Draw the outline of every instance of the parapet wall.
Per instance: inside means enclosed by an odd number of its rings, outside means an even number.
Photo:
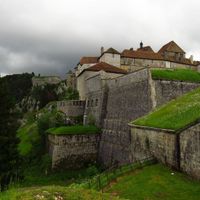
[[[198,87],[200,87],[200,85],[199,83],[195,83],[178,81],[159,80],[158,80],[154,80],[155,94],[156,106],[159,106],[164,104],[171,100],[183,95],[188,92]]]
[[[130,147],[131,142],[130,137],[131,137],[130,130],[127,124],[130,121],[144,115],[150,111],[152,107],[150,96],[150,89],[149,85],[148,80],[149,73],[147,69],[145,69],[111,80],[107,81],[108,92],[106,102],[106,109],[105,118],[103,122],[102,132],[101,136],[99,154],[99,161],[105,166],[109,166],[116,163],[123,164],[132,162],[131,148]]]
[[[83,167],[89,164],[95,163],[97,161],[97,157],[99,138],[99,134],[92,134],[88,135],[50,135],[48,136],[49,148],[49,153],[52,159],[52,168],[55,169],[70,169],[70,168],[74,169]]]
[[[45,77],[40,76],[42,77],[38,76],[39,77],[35,76],[32,78],[32,83],[34,87],[36,86],[40,86],[48,84],[57,84],[61,82],[62,80],[61,81],[60,77],[56,76],[43,76]]]
[[[73,117],[80,116],[84,114],[85,105],[85,101],[73,100],[69,100],[67,101],[57,101],[57,110],[61,111],[66,114],[65,115],[69,117]]]
[[[132,155],[134,160],[138,160],[142,158],[144,159],[150,157],[148,156],[152,156],[154,157],[159,161],[167,165],[178,169],[179,167],[179,159],[178,155],[179,149],[178,151],[179,146],[177,143],[178,138],[176,134],[172,131],[160,129],[156,129],[145,127],[133,126],[132,124],[131,129],[131,149]]]
[[[195,178],[200,180],[200,123],[197,124],[187,129],[180,133],[180,169]]]
[[[105,115],[104,119],[102,123],[102,133],[100,142],[99,159],[101,163],[106,166],[112,165],[113,163],[117,163],[122,164],[132,162],[135,157],[132,150],[133,148],[133,143],[131,146],[132,137],[130,131],[130,129],[127,124],[132,121],[150,112],[154,107],[154,103],[156,107],[157,107],[162,105],[173,99],[178,97],[200,86],[200,83],[193,83],[177,81],[156,80],[152,80],[150,75],[148,69],[142,69],[124,76],[114,79],[107,81],[107,89],[108,87],[107,96],[104,105],[106,104]],[[171,152],[171,156],[165,162],[172,166],[176,166],[176,161],[173,161],[173,156]],[[169,142],[173,136],[170,135],[165,139]],[[158,138],[158,142],[162,137]],[[174,149],[171,149],[173,153]],[[173,146],[172,144],[170,148]]]
[[[177,132],[168,130],[149,128],[151,127],[143,127],[131,125],[131,148],[133,159],[137,160],[142,158],[146,158],[150,156],[154,156],[157,160],[169,166],[185,172],[196,179],[200,179],[200,123],[195,124],[185,128],[183,131],[179,131]]]

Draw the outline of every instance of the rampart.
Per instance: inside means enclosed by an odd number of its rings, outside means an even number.
[[[56,76],[34,76],[32,79],[32,81],[33,87],[38,86],[42,86],[48,84],[57,84],[61,82],[62,80],[61,81],[60,77]]]
[[[177,81],[157,80],[152,80],[148,69],[142,69],[135,72],[117,78],[105,80],[101,80],[98,76],[90,78],[88,81],[88,96],[87,115],[93,115],[95,118],[97,123],[102,129],[99,152],[99,160],[103,165],[108,166],[114,163],[122,164],[131,162],[136,158],[132,152],[133,144],[131,145],[132,138],[130,129],[127,124],[137,118],[146,114],[157,107],[190,91],[200,86],[198,83],[193,83]]]
[[[200,125],[199,120],[197,123],[184,128],[184,130],[176,131],[178,132],[162,129],[146,127],[142,127],[135,125],[131,125],[131,149],[133,157],[136,160],[143,158],[144,159],[150,156],[154,157],[159,161],[169,166],[187,173],[188,174],[193,177],[200,180]]]
[[[68,100],[64,101],[57,101],[57,110],[61,111],[66,114],[65,115],[70,117],[83,116],[85,107],[85,101],[73,100],[66,101]]]
[[[106,110],[105,117],[103,121],[102,131],[100,143],[99,154],[99,160],[103,165],[108,166],[116,163],[123,164],[132,162],[132,158],[130,146],[131,142],[130,137],[130,129],[127,124],[130,120],[135,119],[147,113],[151,110],[152,106],[150,95],[150,89],[148,81],[148,70],[144,69],[112,80],[107,81],[107,86],[108,92],[106,102]]]
[[[99,136],[98,134],[92,134],[88,135],[50,135],[48,136],[49,148],[49,154],[51,155],[52,161],[52,168],[55,169],[71,169],[69,168],[77,169],[88,165],[89,164],[95,163],[97,159]]]

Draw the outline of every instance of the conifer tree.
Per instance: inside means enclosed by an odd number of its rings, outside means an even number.
[[[0,79],[0,175],[1,189],[4,189],[5,185],[7,185],[9,182],[11,178],[15,174],[18,167],[18,162],[17,143],[18,141],[16,137],[16,132],[18,125],[16,121],[16,113],[14,113],[13,109],[14,105],[14,101],[12,100],[12,96],[10,95],[7,82],[4,80]]]

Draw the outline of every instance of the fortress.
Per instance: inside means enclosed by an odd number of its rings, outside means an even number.
[[[192,55],[189,60],[185,56],[185,52],[176,43],[172,41],[162,47],[156,54],[150,46],[143,47],[142,42],[137,50],[130,49],[120,53],[112,47],[105,51],[102,47],[100,57],[85,57],[81,58],[69,82],[76,79],[76,86],[79,92],[81,101],[84,108],[81,106],[84,124],[89,123],[90,117],[94,118],[96,125],[102,129],[100,137],[95,136],[95,140],[90,138],[86,139],[82,138],[82,142],[92,140],[92,149],[90,144],[86,145],[82,153],[90,152],[93,161],[95,156],[97,161],[106,167],[116,164],[120,165],[130,163],[149,156],[153,156],[161,162],[180,170],[184,171],[193,176],[199,179],[200,160],[199,158],[200,152],[199,148],[195,151],[190,149],[191,144],[199,146],[199,140],[188,138],[187,134],[178,135],[172,134],[168,131],[158,130],[150,130],[150,134],[145,128],[134,126],[130,126],[129,122],[134,120],[151,112],[156,108],[200,86],[199,83],[184,82],[180,81],[160,80],[153,79],[151,75],[151,68],[170,69],[183,68],[198,71],[199,66],[199,62],[193,60]],[[65,158],[66,152],[62,142],[63,138],[54,138],[50,137],[52,159],[55,166]],[[200,138],[199,126],[196,125],[196,133]],[[72,110],[69,103],[66,112]],[[73,116],[77,115],[73,111]],[[180,161],[181,157],[184,162]],[[91,152],[93,148],[95,152]],[[191,136],[193,131],[190,131]]]

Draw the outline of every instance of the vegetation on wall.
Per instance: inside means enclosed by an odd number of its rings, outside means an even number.
[[[78,100],[79,98],[79,94],[77,90],[70,87],[66,90],[65,94],[63,94],[62,98],[59,99],[61,100]]]
[[[88,126],[74,125],[76,126],[64,126],[52,128],[48,129],[46,132],[50,134],[57,135],[72,135],[89,134],[93,134],[100,133],[100,129],[95,126],[92,125]]]
[[[64,114],[55,110],[49,111],[45,109],[42,109],[44,110],[32,115],[39,115],[33,121],[28,119],[24,126],[20,127],[17,132],[17,135],[20,141],[18,145],[18,149],[21,156],[25,156],[30,158],[28,159],[32,159],[36,157],[41,160],[40,154],[41,155],[45,154],[45,141],[46,135],[45,131],[50,128],[60,126],[64,124]]]
[[[132,123],[137,125],[153,127],[160,128],[175,130],[175,131],[180,129],[186,126],[200,118],[200,88],[197,89],[178,98],[157,109],[153,112],[132,122]]]
[[[153,69],[151,70],[152,76],[152,78],[156,80],[158,79],[171,80],[183,81],[192,82],[200,82],[200,73],[196,71],[188,69],[157,69]]]

